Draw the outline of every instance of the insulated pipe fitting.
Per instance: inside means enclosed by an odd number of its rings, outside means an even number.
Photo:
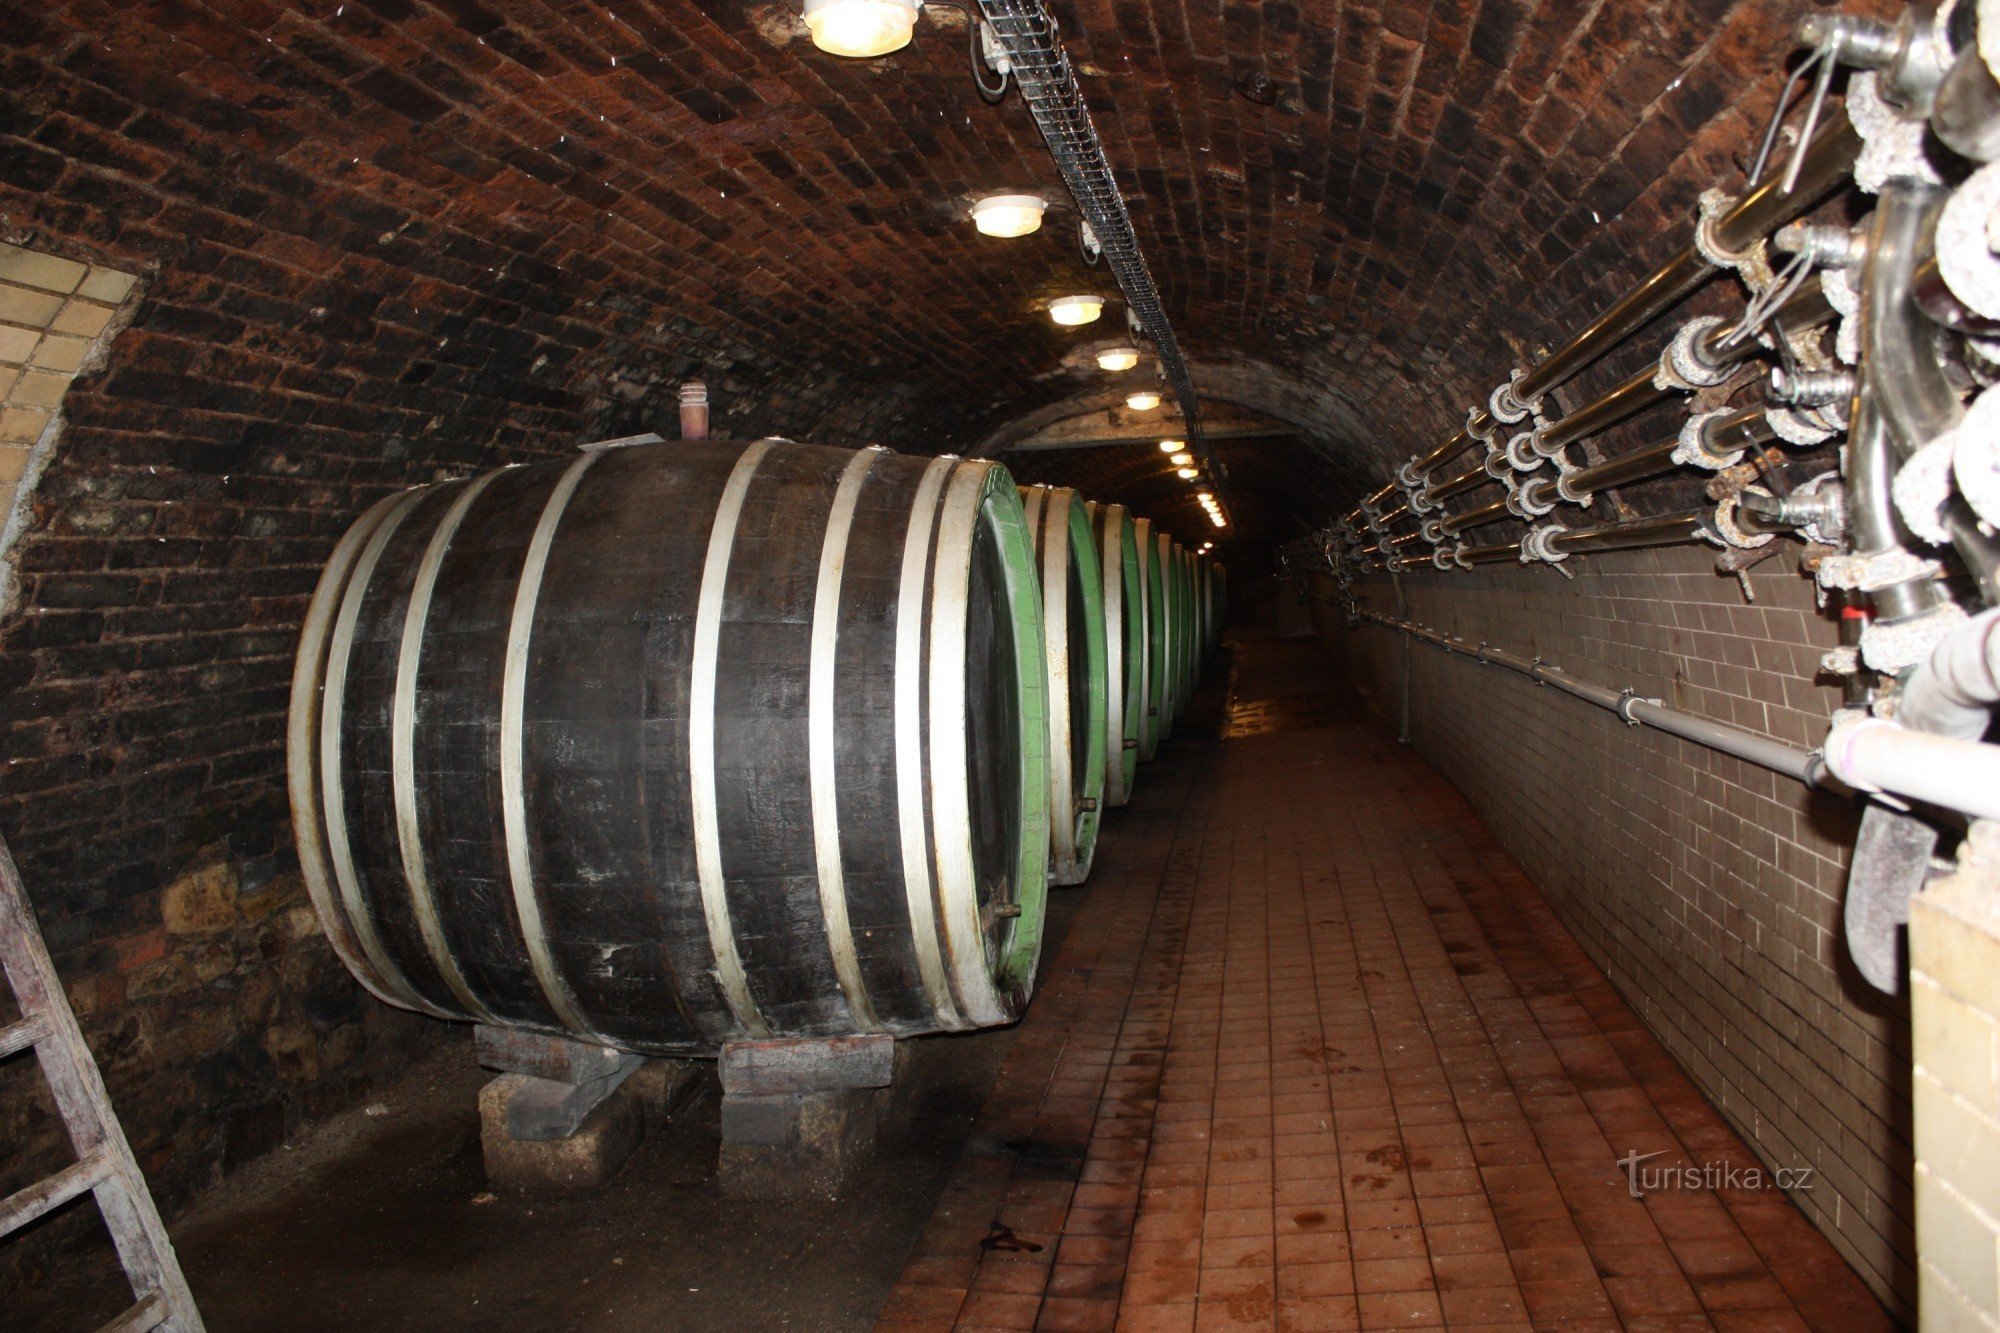
[[[1905,727],[1964,740],[1979,740],[1988,730],[1995,707],[2000,705],[2000,607],[1979,613],[1942,641],[1910,675],[1897,700],[1896,721]]]

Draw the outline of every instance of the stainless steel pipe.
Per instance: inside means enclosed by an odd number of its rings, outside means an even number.
[[[1515,390],[1518,398],[1529,403],[1573,377],[1719,271],[1691,242],[1527,373]],[[1808,146],[1795,187],[1787,192],[1781,186],[1786,164],[1779,163],[1753,188],[1717,218],[1709,233],[1712,244],[1725,252],[1743,251],[1779,226],[1805,213],[1846,178],[1862,145],[1844,111],[1835,110]],[[1495,424],[1484,409],[1475,409],[1470,422],[1412,465],[1416,476],[1428,475],[1460,452],[1476,438],[1472,432]],[[1392,482],[1369,497],[1369,505],[1379,504],[1398,489]],[[1348,516],[1350,522],[1362,521],[1359,508]]]

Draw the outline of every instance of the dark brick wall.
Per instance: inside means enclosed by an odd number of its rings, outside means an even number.
[[[957,449],[1086,385],[1056,368],[1071,339],[1034,312],[1037,299],[1109,280],[1081,263],[1067,211],[1023,242],[982,239],[957,215],[971,193],[1056,184],[1024,108],[978,101],[951,14],[927,14],[915,46],[883,62],[841,62],[810,51],[788,4],[578,0],[0,0],[0,239],[144,274],[145,298],[102,371],[80,379],[20,547],[21,609],[0,626],[0,815],[131,1128],[171,1210],[230,1162],[390,1069],[418,1029],[357,997],[301,922],[281,779],[281,731],[292,640],[318,564],[352,515],[388,488],[550,453],[671,419],[673,383],[699,371],[718,400],[718,432]],[[1286,416],[1342,480],[1371,474],[1449,430],[1532,341],[1677,245],[1697,192],[1749,151],[1796,0],[1182,4],[1091,1],[1057,7],[1155,271],[1188,351],[1240,400]],[[1276,523],[1295,520],[1283,466],[1247,468]],[[177,886],[214,882],[220,906],[174,923]],[[0,1139],[30,1122],[13,1085],[0,1083]],[[1269,108],[1237,93],[1256,74],[1277,85]]]

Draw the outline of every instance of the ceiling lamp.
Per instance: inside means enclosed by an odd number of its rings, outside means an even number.
[[[1178,474],[1182,479],[1191,480],[1195,479],[1199,475],[1198,470],[1190,466],[1185,466],[1178,469]]]
[[[804,0],[803,17],[817,49],[843,57],[864,58],[882,56],[900,49],[910,42],[918,12],[915,0]]]
[[[1063,326],[1080,326],[1096,321],[1102,313],[1105,299],[1097,295],[1079,294],[1057,298],[1049,304],[1048,310],[1053,322]],[[839,0],[843,3],[858,2],[858,0]]]
[[[1172,455],[1170,462],[1179,468],[1189,466],[1194,462],[1191,453],[1182,452]]]
[[[1174,453],[1184,449],[1184,441],[1168,439],[1159,441],[1159,447],[1162,452]]]
[[[1211,515],[1212,523],[1218,528],[1226,527],[1226,520],[1220,512],[1213,512]]]
[[[1197,496],[1198,500],[1205,506],[1214,504],[1214,497],[1211,491],[1200,491]]]
[[[1133,411],[1151,411],[1157,409],[1161,403],[1161,397],[1157,392],[1143,391],[1128,396],[1126,400],[1126,406]]]
[[[1139,363],[1139,352],[1130,346],[1117,346],[1098,351],[1096,359],[1100,369],[1110,372],[1121,372],[1132,369]]]
[[[990,196],[979,200],[971,207],[971,217],[977,230],[984,235],[1005,238],[1025,236],[1040,229],[1047,202],[1041,196],[1010,194]]]

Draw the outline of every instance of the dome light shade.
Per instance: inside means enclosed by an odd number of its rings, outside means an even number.
[[[1096,359],[1100,369],[1110,372],[1122,372],[1134,368],[1138,363],[1139,355],[1136,349],[1128,346],[1117,346],[1098,351]]]
[[[1094,322],[1101,316],[1105,299],[1095,295],[1079,294],[1057,298],[1049,304],[1048,308],[1051,319],[1059,325],[1075,327]]]
[[[1128,396],[1126,400],[1127,407],[1134,411],[1149,411],[1157,409],[1161,403],[1161,398],[1159,394],[1148,391],[1142,391]]]
[[[1039,196],[1011,194],[989,196],[974,203],[971,209],[971,217],[977,230],[984,235],[1006,238],[1025,236],[1040,229],[1047,202]]]
[[[1178,475],[1184,479],[1191,480],[1195,478],[1199,475],[1197,470],[1192,467],[1182,467],[1178,469]]]
[[[915,0],[804,0],[803,17],[816,47],[831,54],[854,58],[869,58],[888,54],[910,43],[918,11]]]
[[[1218,528],[1226,527],[1226,520],[1219,512],[1210,514],[1213,524]]]
[[[1159,447],[1162,452],[1173,453],[1182,450],[1184,446],[1184,441],[1178,440],[1160,440]]]
[[[1185,467],[1193,464],[1193,458],[1190,453],[1182,452],[1172,455],[1170,460],[1175,466]]]
[[[1210,505],[1214,503],[1214,497],[1211,491],[1200,491],[1197,496],[1198,500],[1205,505]]]

